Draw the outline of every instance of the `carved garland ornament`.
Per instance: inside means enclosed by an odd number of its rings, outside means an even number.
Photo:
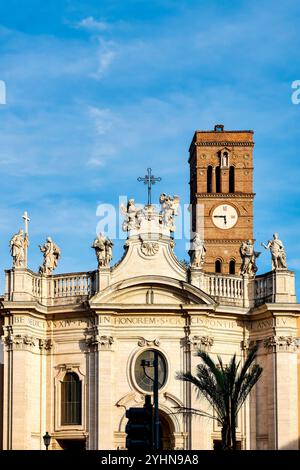
[[[147,256],[154,256],[159,250],[159,244],[156,242],[143,242],[141,246],[141,250],[144,255]]]
[[[138,342],[138,346],[142,347],[149,346],[154,346],[158,347],[160,344],[160,340],[157,338],[151,341],[144,338],[140,338]]]

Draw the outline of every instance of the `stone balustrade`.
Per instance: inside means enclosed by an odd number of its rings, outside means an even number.
[[[191,277],[190,282],[208,294],[218,302],[241,307],[251,307],[268,302],[296,302],[294,279],[294,273],[287,270],[266,273],[258,276],[254,279],[237,275],[206,273],[198,269],[191,269]],[[92,297],[102,286],[101,275],[110,277],[110,269],[105,269],[105,273],[100,271],[100,282],[97,271],[61,274],[48,276],[44,276],[25,269],[6,270],[6,285],[5,300],[12,301],[37,301],[44,305],[53,305],[77,303]],[[105,285],[110,283],[108,278]]]
[[[70,273],[48,276],[43,276],[29,270],[19,269],[15,269],[6,271],[6,286],[5,299],[9,301],[23,300],[30,301],[34,300],[46,305],[52,305],[70,303],[76,303],[79,301],[87,299],[95,293],[95,271],[89,272]]]
[[[239,276],[228,276],[213,274],[205,274],[205,284],[203,290],[207,293],[213,297],[217,297],[239,299],[243,299],[243,279]]]

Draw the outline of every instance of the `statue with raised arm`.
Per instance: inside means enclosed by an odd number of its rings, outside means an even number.
[[[240,247],[240,253],[242,260],[242,264],[240,270],[240,274],[244,275],[247,274],[251,276],[253,276],[256,274],[257,270],[256,262],[256,258],[258,258],[261,253],[254,250],[254,245],[251,240],[246,240],[248,241],[243,241]]]
[[[175,216],[178,215],[178,210],[179,202],[180,200],[178,196],[171,197],[170,195],[166,195],[165,193],[161,193],[159,201],[161,205],[160,218],[160,222],[164,225],[169,228],[170,232],[174,232],[175,230]]]
[[[61,251],[59,247],[52,241],[51,237],[48,237],[44,245],[43,246],[39,245],[40,250],[43,254],[44,258],[43,264],[39,269],[40,274],[49,275],[51,275],[53,270],[57,267],[58,261],[61,255]]]
[[[260,244],[266,249],[269,249],[271,254],[272,260],[272,270],[283,269],[287,269],[286,258],[285,250],[282,241],[278,238],[278,234],[274,232],[273,239],[268,241],[267,246],[263,243]]]
[[[113,243],[110,239],[105,237],[102,233],[99,233],[99,234],[92,244],[92,248],[96,249],[95,250],[96,255],[98,263],[98,268],[103,267],[107,267],[109,266],[112,259],[112,251]]]
[[[106,266],[109,266],[111,262],[113,257],[112,252],[113,245],[114,245],[112,241],[108,238],[106,239],[105,248],[106,248],[105,252],[105,256]]]
[[[135,229],[139,229],[141,224],[141,222],[143,215],[143,210],[139,209],[135,206],[135,200],[133,199],[129,199],[127,204],[127,208],[124,204],[121,204],[120,209],[125,219],[122,225],[122,230],[125,231],[129,231]]]
[[[202,267],[205,261],[206,249],[203,241],[198,233],[197,232],[191,241],[191,248],[188,253],[189,253],[190,257],[190,263],[192,267]]]
[[[10,241],[10,247],[11,255],[13,259],[13,268],[20,267],[24,268],[25,266],[25,251],[29,244],[27,234],[24,234],[24,232],[21,228],[18,233],[14,235],[13,236]]]

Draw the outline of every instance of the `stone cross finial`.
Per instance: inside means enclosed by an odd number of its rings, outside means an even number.
[[[24,221],[24,237],[26,241],[24,249],[24,263],[25,269],[27,266],[27,252],[29,243],[28,242],[28,222],[30,221],[30,217],[29,219],[28,215],[27,211],[25,211],[22,217]]]
[[[140,177],[137,178],[137,179],[140,183],[141,181],[148,185],[148,205],[151,205],[151,196],[152,184],[153,186],[156,182],[160,182],[162,178],[160,177],[154,177],[154,175],[152,175],[152,170],[151,168],[147,168],[147,174],[144,178]]]

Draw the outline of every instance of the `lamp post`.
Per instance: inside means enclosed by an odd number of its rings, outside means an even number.
[[[44,444],[46,448],[47,451],[50,444],[51,438],[51,437],[48,432],[47,430],[44,436],[43,435]]]
[[[158,452],[160,445],[160,438],[159,433],[160,423],[159,418],[158,395],[159,386],[158,375],[158,351],[154,350],[154,359],[152,365],[150,361],[142,360],[140,365],[143,367],[144,373],[153,383],[153,390],[154,412],[154,450]],[[148,367],[154,367],[154,379],[147,374],[145,368]]]

